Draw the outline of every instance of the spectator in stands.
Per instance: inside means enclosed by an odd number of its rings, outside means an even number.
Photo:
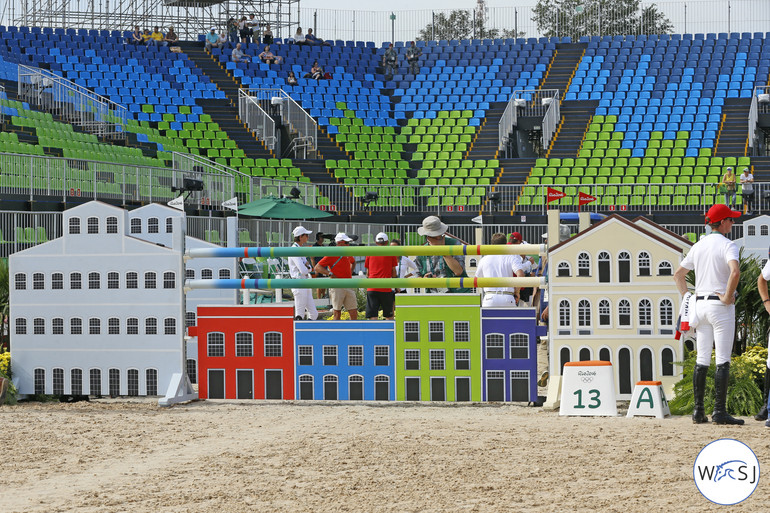
[[[305,37],[304,35],[301,27],[298,27],[294,35],[290,40],[293,43],[298,45],[302,45],[306,44]]]
[[[128,41],[130,44],[139,45],[144,45],[145,43],[140,29],[139,26],[135,26],[135,29]]]
[[[238,23],[235,18],[231,17],[226,24],[229,41],[234,44],[238,42],[238,30],[239,28]]]
[[[393,47],[393,44],[391,43],[388,48],[385,52],[383,56],[383,61],[382,63],[385,69],[385,75],[388,80],[392,78],[394,69],[396,69],[398,65],[398,56],[396,51]]]
[[[311,45],[319,45],[328,46],[331,44],[317,37],[313,33],[313,29],[308,28],[307,33],[305,40],[306,44]]]
[[[271,51],[269,46],[265,46],[264,51],[258,55],[262,62],[269,64],[278,64],[282,63],[282,57],[274,55]]]
[[[143,42],[146,46],[150,44],[151,37],[151,33],[149,31],[149,29],[145,29],[142,35]]]
[[[262,39],[262,43],[268,45],[274,44],[273,43],[273,35],[269,24],[267,24],[264,30]]]
[[[422,54],[422,50],[416,46],[414,41],[412,41],[406,53],[406,59],[408,63],[410,72],[414,75],[419,74],[419,59]]]
[[[252,32],[249,26],[247,18],[243,16],[238,23],[239,33],[242,43],[247,43],[252,34]]]
[[[164,34],[160,30],[158,26],[155,26],[152,32],[148,41],[148,45],[153,46],[160,46],[158,45],[166,46],[169,44],[164,41]]]
[[[436,278],[467,277],[464,257],[460,255],[456,256],[444,255],[446,256],[435,255],[431,256],[419,256],[417,260],[418,272],[421,277]],[[461,243],[453,238],[445,236],[449,227],[436,216],[428,216],[422,221],[422,226],[418,228],[418,234],[426,237],[428,245],[457,245]],[[429,288],[427,292],[448,293],[464,293],[471,292],[472,288],[451,288],[447,289]]]
[[[251,13],[248,22],[248,27],[249,27],[253,43],[260,44],[259,35],[259,30],[260,24],[256,17],[254,13]]]
[[[287,79],[287,84],[293,86],[298,84],[294,71],[289,71]]]
[[[315,265],[315,272],[324,276],[328,276],[334,278],[352,278],[352,272],[355,265],[355,259],[352,257],[343,257],[325,256]],[[333,320],[340,320],[341,316],[341,311],[343,307],[349,312],[351,320],[357,320],[358,317],[356,293],[354,288],[331,288],[330,293],[332,302],[333,316]],[[352,239],[344,233],[338,233],[335,238],[335,242],[337,246],[348,246]]]
[[[753,186],[754,178],[748,167],[745,167],[740,177],[740,182],[742,186],[742,194],[743,202],[746,206],[746,215],[751,214],[752,207],[754,202],[754,191]]]
[[[305,74],[303,78],[309,78],[313,79],[318,80],[322,79],[324,74],[323,68],[319,65],[317,61],[314,61],[311,69],[309,73]]]
[[[164,38],[164,41],[168,44],[173,46],[177,43],[179,39],[177,34],[175,33],[174,28],[173,26],[170,26],[169,29]]]
[[[211,27],[210,32],[206,35],[205,44],[205,49],[210,51],[212,47],[219,47],[220,45],[219,41],[219,37],[216,33],[214,27]]]
[[[250,62],[250,56],[244,53],[241,49],[241,43],[237,43],[231,54],[231,60],[236,63],[240,62],[244,62],[246,63]]]
[[[725,204],[729,206],[734,206],[736,199],[736,176],[732,167],[727,167],[726,172],[722,178],[721,186],[720,188],[724,194],[725,198]]]

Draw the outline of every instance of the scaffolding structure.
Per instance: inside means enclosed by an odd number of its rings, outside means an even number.
[[[232,17],[238,20],[242,16],[255,15],[255,20],[262,26],[269,24],[275,37],[288,37],[293,34],[299,19],[299,0],[164,0],[160,2],[156,0],[5,0],[3,8],[3,18],[9,20],[9,24],[19,26],[132,31],[134,26],[151,29],[156,25],[165,30],[172,25],[181,39],[196,40],[199,34],[205,34],[214,26],[218,32],[225,30],[227,20]]]

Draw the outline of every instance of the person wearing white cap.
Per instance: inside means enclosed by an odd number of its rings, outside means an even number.
[[[389,320],[393,320],[394,312],[393,308],[395,299],[392,288],[367,288],[367,294],[366,317],[370,320],[376,320],[380,309],[382,309],[384,318]],[[364,265],[369,278],[394,278],[397,276],[395,268],[398,263],[398,258],[394,256],[366,256]],[[377,246],[388,246],[388,236],[383,232],[379,232],[374,239]]]
[[[352,278],[352,272],[355,265],[355,258],[348,256],[349,257],[324,256],[316,265],[314,270],[318,274],[335,278],[347,279]],[[330,288],[330,297],[332,302],[333,316],[333,320],[340,320],[343,306],[350,315],[351,320],[357,320],[358,311],[356,294],[354,288]],[[344,233],[338,233],[335,237],[335,244],[338,246],[348,246],[352,239]]]
[[[419,256],[417,260],[418,274],[422,277],[467,277],[464,259],[461,255],[453,256],[448,255],[442,256]],[[437,216],[428,216],[422,221],[422,226],[418,228],[418,234],[426,237],[428,245],[459,245],[458,241],[450,237],[445,237],[448,227]],[[461,288],[439,289],[427,289],[428,292],[442,292],[457,293],[472,292],[471,288],[465,287]]]
[[[309,320],[317,320],[318,314],[312,295],[312,290],[308,288],[301,289],[291,289],[295,302],[295,320],[303,320],[307,310]],[[311,268],[306,257],[289,257],[289,271],[292,279],[306,279],[311,277]],[[294,239],[293,247],[301,247],[305,245],[311,232],[302,226],[297,226],[292,232]]]
[[[736,176],[732,167],[727,167],[726,171],[722,178],[720,190],[724,193],[725,199],[725,204],[731,207],[735,205],[736,197]]]
[[[754,201],[754,191],[753,187],[754,179],[753,175],[748,167],[745,167],[740,177],[740,181],[742,188],[742,199],[745,206],[746,204],[746,215],[750,215],[752,212],[752,208]]]
[[[732,350],[735,333],[735,292],[740,278],[739,253],[736,244],[727,238],[735,219],[742,214],[723,204],[716,204],[707,211],[706,221],[712,228],[712,233],[698,241],[690,250],[674,274],[674,280],[678,290],[683,297],[688,294],[686,275],[693,269],[695,273],[695,308],[690,308],[690,325],[696,328],[697,342],[697,357],[693,375],[693,390],[694,400],[693,423],[698,424],[709,422],[705,414],[704,402],[705,382],[711,361],[712,349],[716,350],[716,370],[714,379],[715,399],[712,421],[717,424],[741,425],[745,421],[731,417],[726,410],[726,398]]]
[[[477,267],[475,277],[479,278],[486,277],[523,277],[524,273],[520,259],[514,258],[518,255],[486,255],[481,258]],[[518,289],[511,287],[485,287],[483,290],[482,301],[482,307],[513,307],[517,305],[518,293]],[[491,244],[506,244],[506,235],[502,233],[496,233],[492,235]]]

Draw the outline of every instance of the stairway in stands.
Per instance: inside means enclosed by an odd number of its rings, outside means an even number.
[[[558,89],[563,102],[563,100],[575,71],[587,47],[587,43],[580,43],[566,45],[558,44],[555,52],[548,69],[547,73],[539,87],[541,89]]]
[[[472,145],[465,158],[468,159],[496,159],[498,154],[499,130],[499,123],[508,103],[501,102],[491,103],[481,126],[477,131]]]
[[[536,158],[518,158],[514,159],[500,159],[501,172],[496,179],[495,185],[520,185],[524,184],[532,169],[536,162]],[[517,198],[503,195],[500,203],[493,208],[497,211],[513,212]],[[484,208],[490,208],[486,204]]]
[[[576,157],[591,119],[594,114],[598,105],[598,101],[582,100],[584,101],[573,101],[561,103],[561,121],[558,126],[556,132],[549,148],[548,157],[559,158],[565,158]]]
[[[727,98],[722,109],[722,120],[720,124],[720,129],[715,147],[715,156],[744,156],[748,137],[748,119],[751,102],[751,98]]]

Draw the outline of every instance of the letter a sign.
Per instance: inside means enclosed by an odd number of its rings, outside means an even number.
[[[549,203],[555,201],[561,198],[565,197],[565,193],[559,190],[554,189],[548,186],[547,191],[547,196],[548,194],[547,201]]]

